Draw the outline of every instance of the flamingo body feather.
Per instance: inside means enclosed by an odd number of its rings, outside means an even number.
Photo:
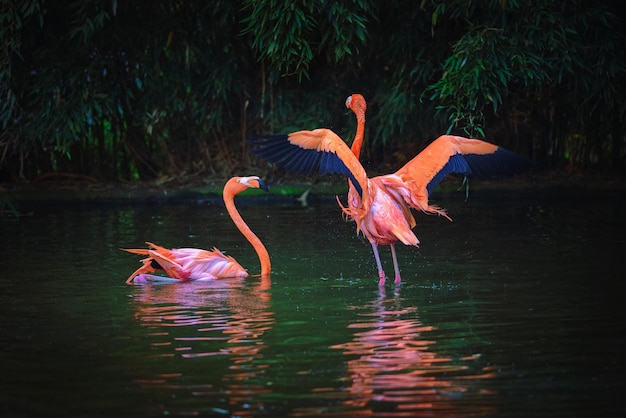
[[[248,276],[248,272],[232,257],[226,255],[215,247],[211,250],[192,248],[177,248],[169,249],[147,241],[148,249],[123,249],[128,252],[148,256],[141,261],[143,265],[129,276],[126,283],[130,283],[134,280],[143,283],[150,273],[163,271],[169,278],[181,281],[194,280],[208,280],[224,278],[240,278]],[[250,229],[241,217],[234,204],[234,196],[249,188],[259,188],[265,191],[270,190],[259,177],[254,176],[248,177],[233,177],[226,184],[224,188],[224,202],[230,217],[239,230],[250,243],[256,252],[261,265],[261,277],[269,277],[271,266],[268,252],[260,240]]]
[[[192,248],[178,248],[168,249],[150,242],[146,242],[150,249],[129,249],[125,251],[140,254],[144,254],[149,257],[141,261],[144,265],[132,274],[130,280],[138,275],[162,271],[169,277],[180,280],[199,280],[216,279],[226,277],[247,277],[248,273],[233,257],[223,254],[219,249],[207,250]]]
[[[514,174],[529,164],[527,160],[499,146],[481,140],[449,135],[442,135],[431,143],[427,147],[394,173],[368,178],[359,160],[364,130],[366,105],[363,96],[356,94],[346,99],[346,106],[353,110],[357,118],[357,131],[351,148],[337,135],[329,129],[304,130],[285,135],[261,135],[251,142],[251,152],[287,170],[305,175],[333,173],[347,176],[349,186],[347,207],[338,202],[345,214],[356,222],[357,233],[363,233],[372,246],[379,274],[379,284],[385,284],[385,277],[378,252],[378,245],[390,245],[395,269],[395,282],[400,283],[400,274],[394,246],[397,241],[413,246],[419,245],[419,240],[412,230],[416,224],[411,208],[427,213],[434,213],[451,220],[444,210],[428,203],[429,195],[448,174],[457,173],[467,176],[505,175]]]

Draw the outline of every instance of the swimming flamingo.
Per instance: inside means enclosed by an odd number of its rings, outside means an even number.
[[[169,249],[147,242],[149,249],[123,249],[126,251],[137,254],[147,255],[148,257],[142,260],[143,266],[134,272],[127,280],[127,284],[133,281],[142,282],[153,279],[158,278],[147,273],[163,270],[170,278],[180,280],[204,280],[235,277],[247,277],[248,273],[233,257],[227,256],[215,247],[212,251],[193,248],[181,248]],[[241,217],[234,204],[234,196],[249,188],[259,188],[267,192],[269,189],[263,181],[256,176],[248,177],[234,177],[227,181],[224,188],[223,197],[226,208],[231,218],[239,230],[250,243],[256,252],[261,265],[261,277],[269,277],[271,269],[269,254],[261,241],[251,230]]]
[[[440,136],[395,173],[369,178],[358,160],[365,123],[365,106],[351,107],[355,95],[346,99],[346,106],[352,109],[357,117],[357,132],[351,150],[342,139],[329,129],[304,130],[284,135],[259,135],[256,141],[252,141],[252,152],[288,170],[305,175],[335,173],[346,175],[349,180],[348,206],[344,207],[338,199],[339,204],[346,215],[356,221],[357,233],[361,232],[371,244],[377,267],[380,286],[386,282],[378,250],[378,245],[390,245],[395,275],[394,283],[399,284],[401,279],[394,243],[400,241],[406,245],[418,246],[419,242],[412,229],[416,224],[410,207],[426,213],[435,213],[451,220],[444,210],[428,203],[428,195],[447,174],[460,173],[470,176],[501,174],[513,174],[528,164],[527,160],[505,149],[481,140],[449,135]]]

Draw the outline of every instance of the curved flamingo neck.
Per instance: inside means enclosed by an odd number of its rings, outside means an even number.
[[[356,94],[351,96],[349,107],[355,115],[357,120],[357,126],[355,136],[351,148],[351,150],[358,160],[359,159],[364,136],[366,104],[365,100],[362,95]],[[357,194],[351,181],[349,179],[348,182],[351,193]]]
[[[229,180],[226,185],[223,192],[223,197],[226,208],[233,222],[245,238],[247,239],[254,249],[259,259],[261,266],[261,275],[266,276],[270,274],[271,268],[269,255],[265,247],[261,241],[248,226],[243,219],[236,208],[233,197],[247,188],[235,181]]]
[[[355,137],[351,147],[352,153],[359,159],[364,135],[365,119],[365,114],[360,114],[362,115],[357,114],[357,127]]]
[[[365,120],[366,106],[367,108],[366,102],[363,96],[359,94],[355,94],[351,96],[349,103],[349,107],[355,115],[357,120],[357,126],[356,130],[355,137],[352,144],[351,149],[354,155],[359,159],[363,140],[364,136],[364,131],[366,119]]]

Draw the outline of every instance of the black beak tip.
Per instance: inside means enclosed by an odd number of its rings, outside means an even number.
[[[258,180],[259,184],[259,188],[265,191],[265,192],[269,192],[270,190],[269,186],[267,186],[264,181],[260,179]]]

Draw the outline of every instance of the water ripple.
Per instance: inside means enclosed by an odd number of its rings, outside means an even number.
[[[355,331],[351,341],[331,346],[332,349],[342,350],[347,359],[348,374],[345,380],[350,384],[344,388],[351,396],[343,402],[343,407],[369,410],[367,416],[395,417],[408,416],[456,416],[462,412],[462,404],[471,397],[486,395],[474,386],[481,380],[490,378],[490,374],[463,375],[471,369],[470,364],[480,356],[470,356],[458,359],[438,354],[436,350],[436,342],[428,338],[428,333],[436,328],[420,323],[416,307],[403,307],[399,291],[392,297],[388,297],[382,288],[379,297],[366,305],[348,307],[357,312],[358,322],[350,323],[347,327]],[[488,415],[495,410],[487,403],[484,408],[474,409],[474,416]],[[304,410],[300,409],[291,416],[304,416],[322,411]],[[376,413],[376,404],[387,404],[387,413]]]

